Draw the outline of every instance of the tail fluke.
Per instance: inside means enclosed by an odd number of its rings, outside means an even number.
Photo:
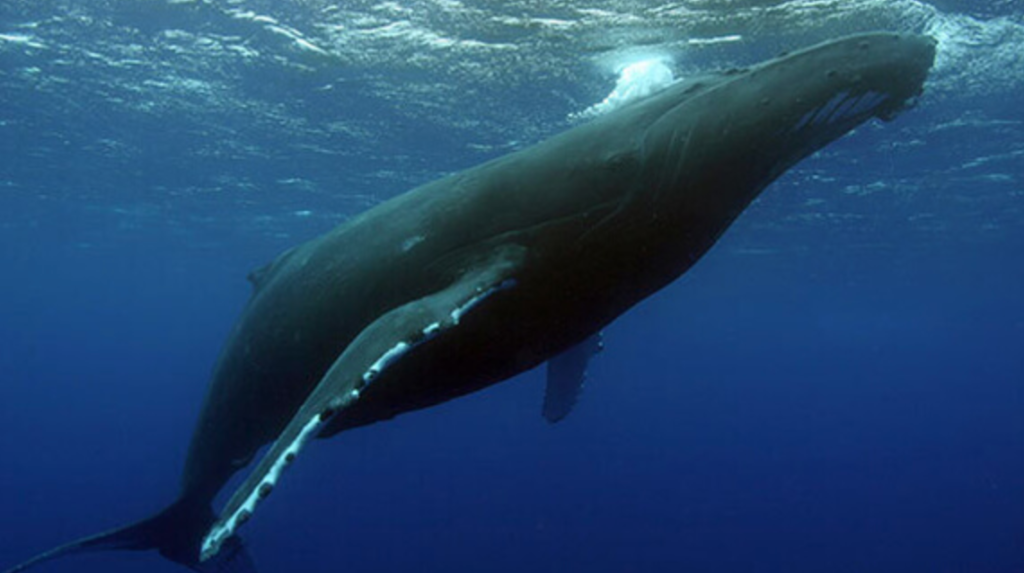
[[[134,551],[157,550],[164,557],[200,573],[257,573],[255,565],[241,540],[236,537],[226,544],[223,551],[216,558],[200,563],[199,558],[199,547],[201,539],[216,517],[206,504],[196,504],[182,498],[154,516],[133,524],[77,540],[54,548],[2,572],[7,573],[18,573],[44,562],[74,554],[115,550],[127,550]]]

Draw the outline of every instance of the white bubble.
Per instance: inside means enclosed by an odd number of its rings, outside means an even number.
[[[576,118],[589,118],[604,114],[619,108],[629,103],[649,96],[672,84],[675,80],[673,72],[664,59],[648,59],[625,65],[621,71],[615,87],[611,93],[600,102],[575,115]]]

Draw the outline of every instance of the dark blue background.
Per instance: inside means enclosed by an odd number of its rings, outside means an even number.
[[[467,398],[313,445],[244,533],[264,571],[551,571],[1024,572],[1024,230],[1019,93],[960,100],[938,97],[889,126],[866,128],[801,166],[768,191],[693,271],[619,320],[606,333],[606,351],[594,361],[584,398],[567,420],[552,427],[539,417],[544,380],[537,371]],[[196,132],[210,117],[146,123],[112,108],[71,109],[17,79],[18,54],[5,56],[4,186],[0,193],[0,567],[61,542],[143,517],[173,498],[188,439],[216,353],[249,293],[245,275],[284,248],[330,227],[366,199],[373,203],[433,174],[470,165],[487,156],[450,153],[459,137],[427,121],[393,131],[347,159],[303,154],[267,126],[250,133],[243,114]],[[43,571],[179,571],[152,554],[98,554],[47,564]],[[266,158],[200,161],[187,153],[220,131],[281,154]],[[98,133],[134,143],[142,155],[100,160],[87,149]],[[390,165],[391,152],[403,156],[388,187],[353,187],[353,173]],[[203,193],[191,188],[225,171],[254,185],[242,194]],[[273,190],[297,168],[327,187],[318,192],[283,194]],[[368,99],[357,108],[310,111],[309,115],[379,115],[395,126],[394,110]],[[250,79],[249,92],[271,100],[309,91],[314,82],[279,88]],[[962,118],[1006,121],[942,130],[934,127]],[[540,118],[564,117],[566,109],[538,107],[529,112]],[[348,174],[344,190],[330,188],[336,174]],[[808,209],[808,198],[825,200],[825,209]],[[313,216],[273,217],[308,209]]]
[[[1024,412],[1020,251],[988,248],[899,261],[849,254],[838,244],[829,257],[794,260],[713,253],[684,279],[626,316],[607,331],[607,350],[595,363],[584,400],[566,422],[551,428],[538,417],[543,380],[535,373],[443,407],[345,435],[312,448],[246,533],[267,571],[350,569],[364,571],[482,569],[497,571],[581,569],[591,571],[699,570],[704,571],[1016,571],[1021,566]],[[116,251],[72,256],[58,244],[32,244],[31,256],[8,257],[4,298],[2,437],[4,554],[8,563],[54,542],[139,517],[172,497],[190,426],[218,346],[247,292],[237,264],[216,253],[201,259],[154,235]],[[153,557],[99,555],[51,565],[53,571],[173,570]]]

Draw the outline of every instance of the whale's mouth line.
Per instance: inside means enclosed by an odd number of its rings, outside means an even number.
[[[904,99],[897,104],[888,109],[883,110],[876,115],[880,120],[887,122],[892,121],[905,112],[917,107],[924,92],[919,93]]]

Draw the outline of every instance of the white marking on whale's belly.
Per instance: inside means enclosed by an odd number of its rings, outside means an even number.
[[[401,341],[387,351],[372,364],[362,376],[363,382],[367,384],[375,380],[378,375],[391,364],[397,360],[416,345]]]

